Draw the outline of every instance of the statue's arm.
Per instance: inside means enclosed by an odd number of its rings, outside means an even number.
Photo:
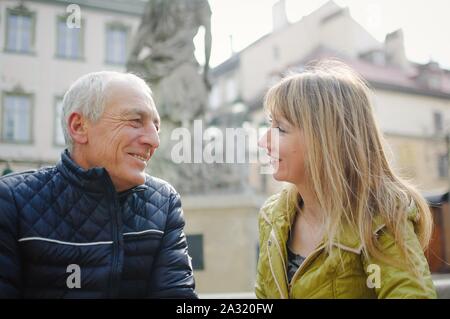
[[[136,59],[137,58],[143,47],[147,46],[147,44],[152,42],[151,38],[153,34],[149,31],[152,14],[154,9],[153,0],[149,0],[146,5],[142,17],[141,21],[133,41],[131,52],[130,56]]]
[[[211,22],[211,10],[209,5],[207,1],[206,1],[201,12],[201,23],[205,29],[204,48],[205,58],[205,62],[204,66],[203,75],[206,86],[210,89],[210,85],[208,75],[209,77],[209,67],[211,52],[212,45]]]

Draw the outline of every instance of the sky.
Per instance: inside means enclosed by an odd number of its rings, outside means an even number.
[[[431,58],[445,68],[450,69],[450,0],[334,0],[337,5],[344,7],[349,7],[352,17],[379,41],[384,41],[385,35],[400,28],[404,31],[406,55],[410,60],[421,63],[427,63]],[[211,19],[213,43],[210,63],[213,68],[231,56],[231,46],[236,53],[272,30],[272,6],[278,0],[209,0],[213,14]],[[329,0],[286,0],[288,22],[294,23],[326,3]],[[204,60],[201,39],[204,33],[199,32],[195,40],[197,47],[196,55],[201,64]]]

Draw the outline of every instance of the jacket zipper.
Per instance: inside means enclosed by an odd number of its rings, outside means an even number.
[[[300,272],[308,266],[312,259],[316,257],[318,253],[319,253],[324,249],[325,245],[323,244],[322,244],[307,256],[307,257],[296,271],[291,279],[291,280],[288,285],[289,294],[290,298],[292,294],[291,287],[292,289],[292,284],[294,283],[296,278],[299,276]]]
[[[113,258],[112,263],[112,267],[110,279],[110,297],[113,298],[118,297],[119,293],[120,273],[120,251],[119,224],[120,226],[119,217],[119,208],[117,195],[111,180],[107,175],[107,182],[111,185],[110,189],[110,193],[113,199],[112,204],[112,212],[111,210],[112,218],[113,244],[113,249],[112,256]]]

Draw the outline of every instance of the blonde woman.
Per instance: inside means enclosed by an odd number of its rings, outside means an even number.
[[[274,178],[290,185],[280,193],[269,198],[261,209],[259,217],[260,249],[256,285],[257,298],[435,298],[436,294],[424,252],[429,242],[432,230],[431,214],[423,197],[410,185],[395,175],[386,158],[383,139],[375,121],[370,100],[370,92],[365,82],[349,68],[340,62],[328,61],[304,72],[288,76],[269,90],[265,98],[265,107],[271,119],[271,127],[258,144],[267,149],[275,169]],[[278,141],[271,140],[278,135]],[[274,131],[278,134],[267,134]]]

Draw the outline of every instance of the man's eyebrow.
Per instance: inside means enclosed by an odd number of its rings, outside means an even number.
[[[122,113],[123,116],[133,116],[137,115],[143,117],[153,117],[153,112],[144,110],[138,108],[134,108],[132,109],[126,110],[123,112]]]
[[[134,109],[128,109],[122,112],[121,115],[142,115],[140,116],[150,115],[150,112],[147,112],[137,108],[132,108]]]
[[[148,117],[159,123],[160,121],[156,111],[154,110],[147,111],[139,108],[132,108],[134,109],[125,110],[122,114],[122,116],[139,116],[143,118]]]

